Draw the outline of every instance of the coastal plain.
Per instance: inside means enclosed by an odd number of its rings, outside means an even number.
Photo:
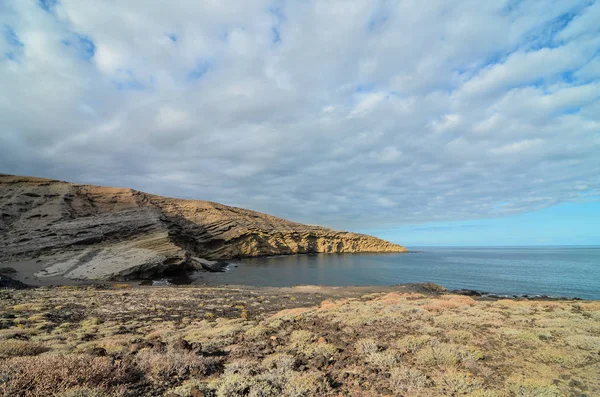
[[[600,396],[600,301],[493,299],[452,294],[433,284],[386,287],[329,287],[301,286],[289,288],[178,286],[142,287],[129,284],[50,287],[0,290],[0,393],[6,396],[141,396],[364,396],[577,397]]]

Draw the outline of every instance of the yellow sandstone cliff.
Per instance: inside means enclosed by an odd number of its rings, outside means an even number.
[[[153,195],[131,189],[72,184],[54,180],[0,174],[0,263],[10,261],[41,257],[45,258],[43,266],[38,275],[91,279],[127,278],[159,273],[169,268],[190,265],[192,257],[214,260],[270,255],[322,253],[405,252],[404,247],[370,236],[297,223],[257,212],[206,201],[176,199]]]

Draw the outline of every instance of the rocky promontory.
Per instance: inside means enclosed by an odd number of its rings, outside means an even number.
[[[0,174],[0,263],[10,264],[18,270],[19,264],[29,261],[37,264],[36,277],[64,277],[72,279],[121,279],[153,276],[172,269],[199,267],[197,258],[210,261],[222,261],[238,258],[258,256],[321,253],[405,252],[406,248],[374,237],[293,222],[257,212],[206,201],[177,199],[153,195],[131,189],[74,184],[56,180]]]

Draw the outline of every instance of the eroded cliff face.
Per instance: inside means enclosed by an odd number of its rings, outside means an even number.
[[[255,256],[312,253],[405,252],[406,248],[374,237],[297,223],[257,212],[206,201],[175,199],[148,194],[130,189],[83,185],[38,178],[0,175],[0,263],[33,258],[42,258],[38,277],[60,276],[77,279],[110,279],[144,277],[178,267],[193,266],[190,257],[218,260]]]

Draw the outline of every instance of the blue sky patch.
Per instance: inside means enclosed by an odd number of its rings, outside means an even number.
[[[372,91],[375,89],[375,84],[373,83],[360,83],[355,86],[354,91],[356,93],[364,93]]]
[[[5,24],[4,32],[4,36],[9,45],[13,46],[14,47],[24,47],[24,45],[17,34],[16,33],[10,26],[6,25]]]
[[[132,70],[128,69],[118,69],[117,72],[119,76],[111,81],[117,90],[123,91],[132,90],[143,90],[147,88],[146,85],[136,78],[135,74]]]
[[[285,17],[280,7],[278,6],[273,6],[268,9],[269,13],[274,16],[275,22],[271,29],[272,37],[272,44],[278,44],[282,41],[280,28],[282,24],[285,20]]]
[[[279,31],[278,28],[274,27],[272,27],[272,42],[273,44],[277,44],[281,42],[281,36]]]
[[[111,80],[116,89],[122,91],[131,90],[143,90],[147,87],[144,84],[139,81],[135,80]]]
[[[370,18],[367,25],[369,31],[371,32],[375,32],[387,22],[389,18],[388,16],[382,13],[375,15]]]
[[[5,55],[6,59],[17,62],[16,54],[14,52],[10,51],[8,52],[6,52]]]
[[[207,60],[202,60],[197,63],[197,64],[195,68],[191,70],[188,74],[188,78],[192,80],[198,80],[202,78],[209,71],[211,67],[211,62]]]
[[[77,36],[81,52],[84,59],[89,60],[95,55],[96,47],[93,41],[86,36],[80,35],[77,34]]]
[[[47,12],[53,12],[54,7],[58,4],[59,1],[57,0],[38,0],[38,4],[40,8],[41,8]]]
[[[581,107],[579,106],[575,106],[577,107],[571,107],[563,109],[560,113],[560,114],[565,115],[571,115],[579,113],[581,111]]]
[[[169,33],[165,35],[173,42],[176,42],[178,40],[178,36],[176,34],[172,33]]]

